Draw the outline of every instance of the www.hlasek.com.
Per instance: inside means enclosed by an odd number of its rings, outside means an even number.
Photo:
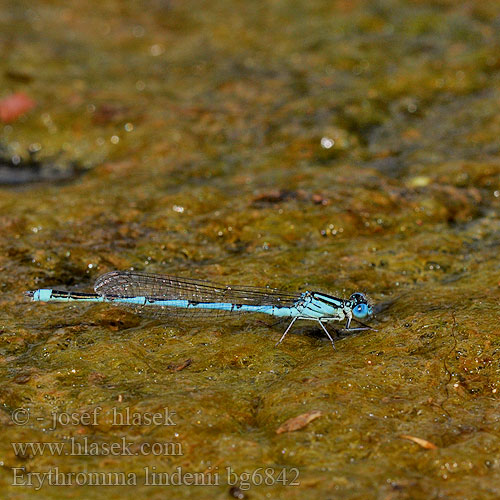
[[[260,467],[251,471],[237,472],[229,466],[222,469],[209,467],[204,472],[187,472],[179,465],[173,472],[159,471],[155,466],[151,467],[144,467],[142,474],[134,472],[107,472],[99,471],[71,472],[63,472],[57,467],[52,468],[45,472],[27,471],[22,467],[13,468],[13,486],[33,487],[36,492],[45,486],[131,486],[140,484],[148,486],[217,486],[226,484],[230,486],[237,486],[242,490],[247,490],[254,486],[299,486],[299,470],[295,468],[289,468]]]
[[[120,440],[113,442],[99,442],[90,440],[88,437],[78,438],[70,437],[67,441],[44,442],[12,442],[11,445],[16,456],[20,457],[49,455],[58,456],[137,456],[141,455],[164,456],[183,456],[182,442],[149,442],[135,443],[128,441],[123,436]]]

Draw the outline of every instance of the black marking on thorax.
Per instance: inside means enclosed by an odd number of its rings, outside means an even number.
[[[327,295],[319,292],[313,292],[313,298],[328,305],[336,307],[340,307],[345,306],[348,301],[332,296]],[[331,299],[331,301],[329,300],[327,299]]]

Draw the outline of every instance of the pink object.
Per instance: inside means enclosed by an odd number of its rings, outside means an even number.
[[[0,100],[0,121],[4,123],[9,123],[15,121],[20,116],[34,108],[36,104],[35,101],[23,92],[17,92],[6,97]]]

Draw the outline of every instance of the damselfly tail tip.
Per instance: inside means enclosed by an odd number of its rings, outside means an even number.
[[[25,291],[24,294],[24,296],[29,297],[29,298],[33,299],[35,292],[36,291]]]

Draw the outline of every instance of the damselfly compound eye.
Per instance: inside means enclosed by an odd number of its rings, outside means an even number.
[[[369,309],[370,309],[368,305],[364,303],[361,303],[356,306],[353,310],[353,316],[356,318],[360,319],[364,318],[369,315],[370,311]]]

